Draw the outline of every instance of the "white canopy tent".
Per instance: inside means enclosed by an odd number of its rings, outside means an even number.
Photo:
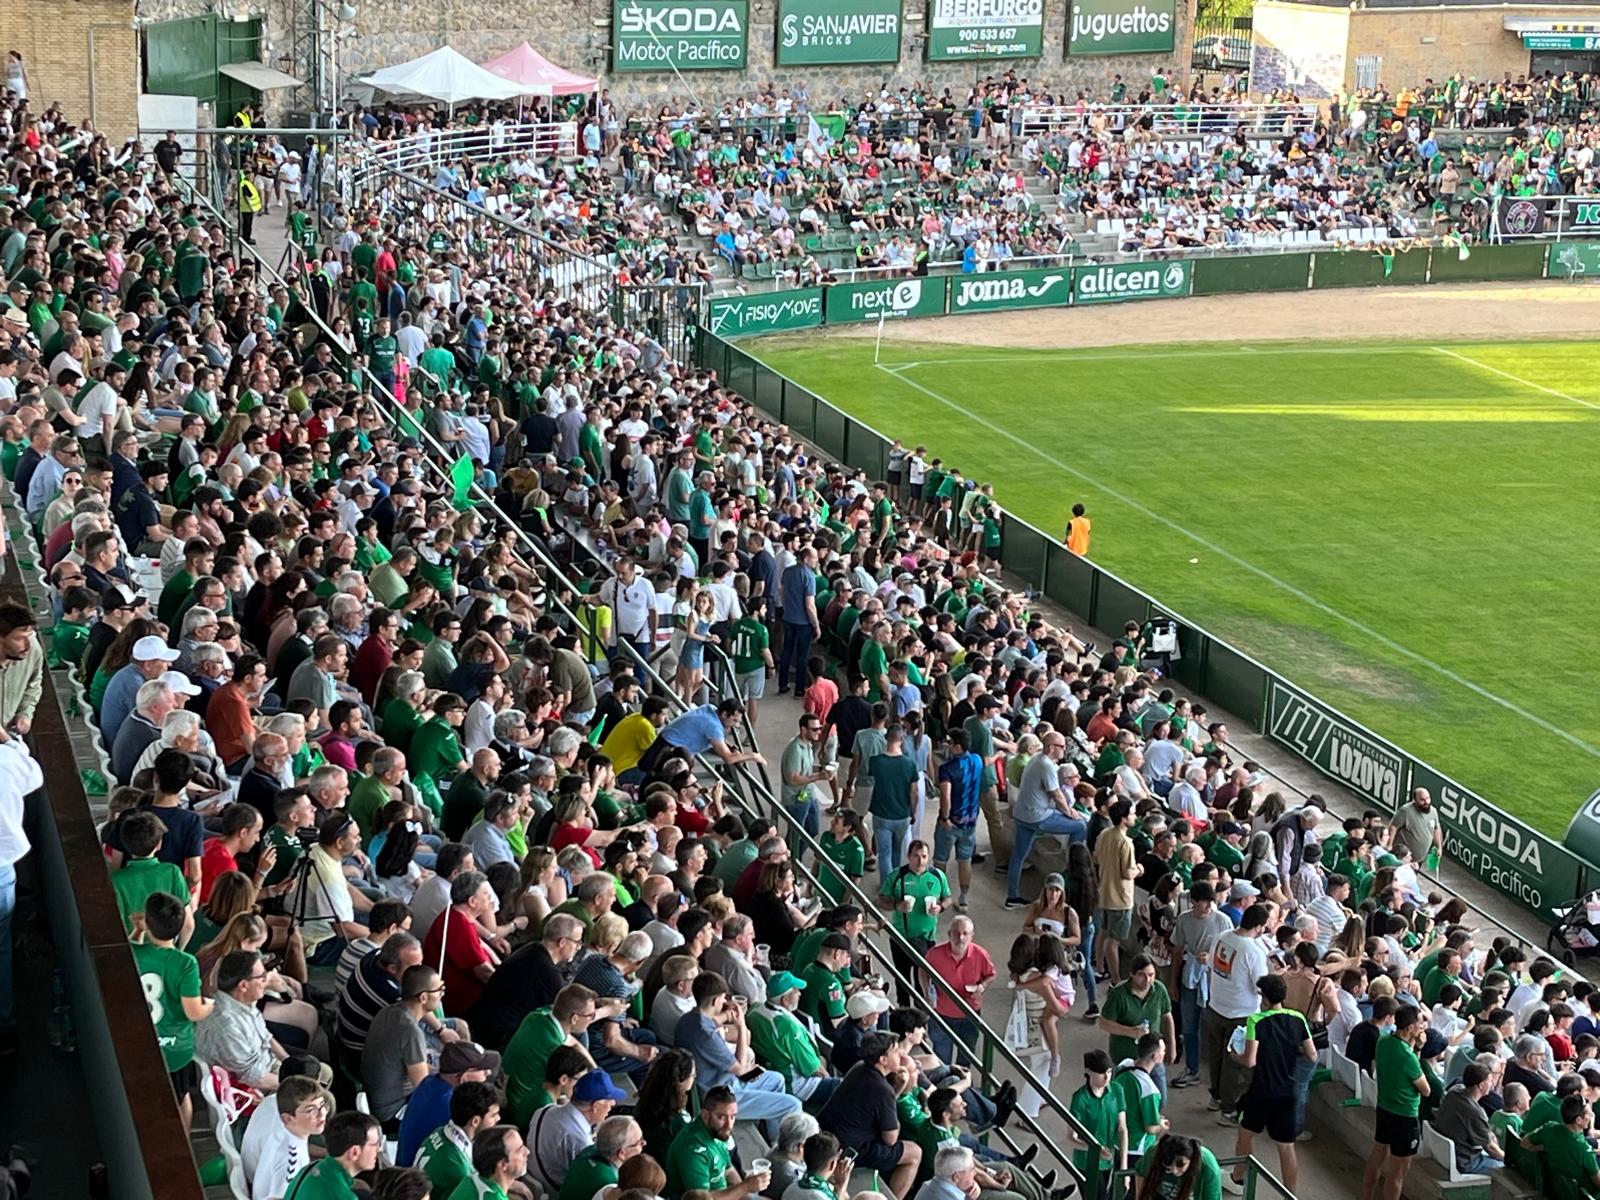
[[[535,94],[527,86],[493,74],[450,47],[445,46],[412,61],[381,69],[361,78],[359,82],[377,91],[396,97],[425,97],[451,105],[468,100],[504,100]]]

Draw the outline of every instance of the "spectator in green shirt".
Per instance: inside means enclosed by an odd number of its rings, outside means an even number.
[[[66,589],[62,598],[63,616],[51,629],[50,667],[80,666],[90,634],[90,619],[100,603],[95,593],[83,586],[71,586]]]
[[[448,1200],[505,1200],[513,1184],[517,1183],[528,1170],[530,1149],[515,1126],[497,1125],[483,1130],[474,1138],[472,1160],[474,1172],[459,1184]]]
[[[1581,1094],[1572,1094],[1562,1101],[1560,1123],[1550,1122],[1522,1138],[1521,1145],[1524,1150],[1543,1155],[1545,1178],[1561,1181],[1556,1196],[1593,1197],[1600,1194],[1600,1165],[1586,1135],[1594,1123],[1592,1110]]]
[[[1421,1142],[1420,1104],[1431,1089],[1417,1052],[1428,1034],[1428,1026],[1417,1008],[1403,1007],[1395,1015],[1394,1033],[1380,1038],[1373,1058],[1378,1091],[1374,1144],[1365,1164],[1362,1194],[1364,1200],[1375,1200],[1382,1184],[1385,1200],[1399,1200],[1406,1176]]]

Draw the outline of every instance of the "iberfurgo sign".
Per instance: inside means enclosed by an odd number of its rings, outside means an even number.
[[[905,279],[834,285],[826,290],[825,317],[829,324],[870,321],[884,317],[890,319],[943,315],[945,308],[945,280],[941,278],[914,277]]]
[[[953,314],[1065,305],[1071,301],[1070,275],[1066,270],[1033,269],[955,277],[951,283],[949,311]]]
[[[1187,260],[1162,262],[1093,265],[1076,268],[1073,275],[1073,303],[1086,304],[1189,296],[1191,284],[1191,263]]]
[[[928,24],[927,57],[930,62],[1041,56],[1043,44],[1043,0],[931,0]]]
[[[748,0],[615,0],[613,19],[613,69],[618,72],[718,70],[743,70],[746,64],[749,9]]]

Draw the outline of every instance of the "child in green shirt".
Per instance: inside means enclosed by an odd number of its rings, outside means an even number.
[[[179,1097],[180,1117],[187,1132],[192,1114],[192,1094],[200,1080],[194,1058],[194,1024],[210,1016],[215,1002],[202,996],[198,963],[194,956],[176,948],[178,942],[188,939],[194,917],[190,908],[175,895],[156,891],[146,900],[143,917],[145,940],[131,947],[147,1005],[175,1094]]]
[[[143,937],[144,908],[150,896],[157,893],[166,893],[176,896],[186,907],[192,900],[187,880],[179,866],[156,859],[166,831],[165,823],[150,811],[135,811],[123,818],[120,833],[125,854],[123,865],[112,873],[112,883],[126,931],[137,940]]]

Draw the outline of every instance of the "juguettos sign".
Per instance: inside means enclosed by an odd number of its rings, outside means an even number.
[[[1076,56],[1151,53],[1169,53],[1174,50],[1176,23],[1173,0],[1074,0],[1069,11],[1068,30],[1068,54]]]
[[[613,19],[613,70],[618,72],[714,70],[743,70],[746,64],[748,28],[748,0],[615,0]]]

